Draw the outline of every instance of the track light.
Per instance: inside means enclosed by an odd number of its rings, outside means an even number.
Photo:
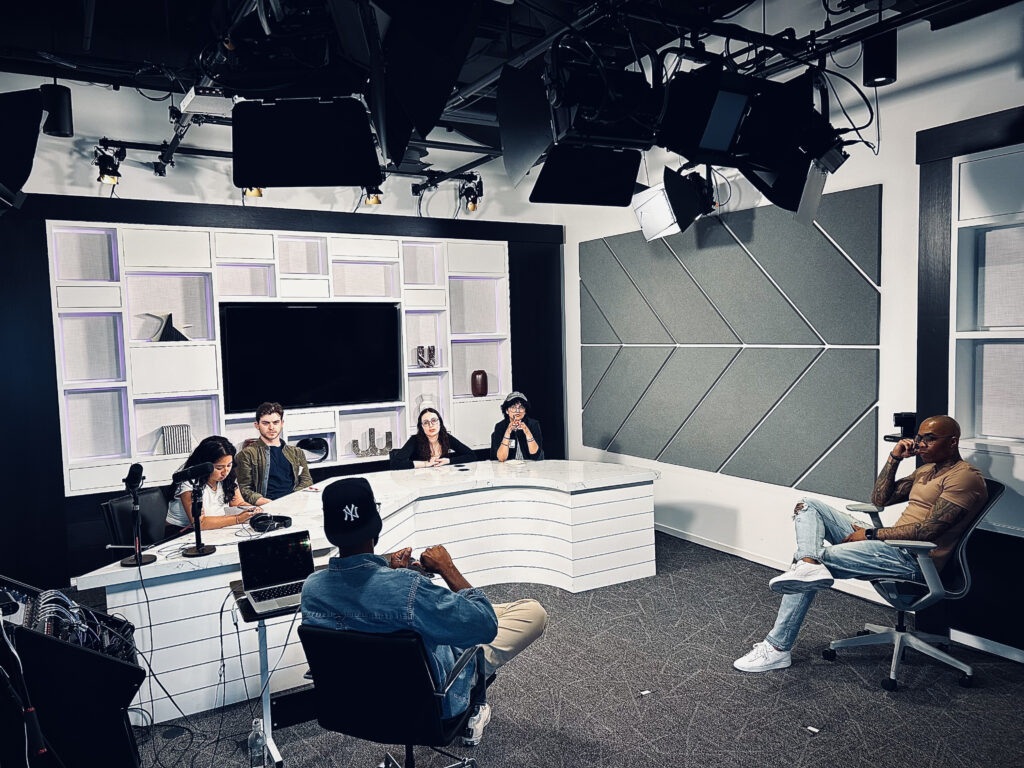
[[[867,87],[876,87],[888,85],[895,83],[897,79],[897,31],[895,28],[866,40],[862,44],[863,57],[862,78],[863,85]]]
[[[42,95],[43,108],[47,115],[42,127],[43,133],[50,136],[68,138],[74,136],[71,91],[67,86],[58,85],[54,79],[54,83],[41,85],[39,90]]]
[[[98,148],[94,151],[94,159],[93,164],[98,166],[99,170],[97,181],[104,184],[115,185],[119,182],[121,175],[119,171],[119,166],[126,156],[126,150],[123,146],[116,149],[105,150]]]
[[[260,198],[263,196],[263,188],[257,187],[247,187],[243,189],[243,197]]]
[[[382,192],[379,185],[369,185],[364,188],[364,205],[381,205],[381,200]]]
[[[483,182],[481,177],[476,174],[471,174],[471,177],[462,181],[459,188],[459,198],[466,200],[466,207],[469,212],[474,212],[477,210],[479,201],[483,196]]]

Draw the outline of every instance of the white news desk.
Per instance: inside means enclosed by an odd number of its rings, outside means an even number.
[[[481,462],[458,466],[365,474],[380,504],[383,527],[377,551],[382,553],[410,546],[417,552],[436,543],[445,545],[462,573],[474,586],[513,582],[535,582],[577,592],[655,575],[653,485],[658,472],[621,465],[567,460],[518,463]],[[151,550],[158,560],[142,568],[144,583],[139,582],[139,569],[109,565],[73,580],[79,589],[105,588],[108,612],[123,615],[136,626],[135,640],[163,684],[187,715],[256,696],[260,690],[256,631],[251,624],[234,623],[228,583],[239,577],[237,545],[250,532],[247,526],[203,531],[203,542],[217,545],[217,552],[201,558],[182,558],[177,550],[195,538],[179,539]],[[306,665],[291,616],[267,621],[270,664],[278,666],[271,680],[272,692],[302,685]],[[334,552],[323,534],[320,492],[300,491],[266,505],[267,512],[293,517],[291,531],[309,530],[318,563]],[[157,723],[180,716],[151,676],[145,682],[136,703],[152,713]],[[218,682],[223,641],[226,686]],[[332,478],[317,484],[319,489],[340,478]]]

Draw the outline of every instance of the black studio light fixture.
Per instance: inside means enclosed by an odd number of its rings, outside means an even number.
[[[379,185],[373,184],[364,187],[363,204],[370,206],[381,205],[383,193]]]
[[[106,149],[95,148],[93,164],[98,167],[97,182],[114,186],[119,183],[121,176],[119,169],[120,163],[126,158],[126,148],[122,147]]]
[[[471,212],[475,212],[479,205],[479,201],[483,196],[483,179],[477,174],[473,173],[469,178],[460,182],[458,193],[459,199],[465,201],[467,211]]]
[[[686,231],[699,217],[711,213],[715,207],[713,189],[710,179],[697,172],[692,172],[684,175],[684,169],[676,170],[665,166],[662,184],[649,188],[642,186],[633,196],[633,208],[643,235],[647,241]],[[706,171],[710,177],[710,165]]]
[[[39,89],[42,96],[43,110],[48,114],[42,126],[42,132],[49,136],[64,138],[74,137],[72,105],[70,87],[58,85],[55,78],[52,84],[43,84]]]
[[[897,79],[897,28],[888,31],[863,41],[862,82],[865,87],[879,87],[895,83]]]

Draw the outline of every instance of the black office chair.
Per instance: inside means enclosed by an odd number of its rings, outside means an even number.
[[[894,643],[894,648],[889,676],[882,681],[882,688],[895,692],[898,688],[896,676],[906,647],[912,648],[958,669],[963,673],[959,680],[961,686],[970,687],[973,680],[973,668],[942,651],[931,644],[949,645],[950,641],[948,636],[906,630],[905,613],[919,611],[941,600],[961,599],[968,593],[971,583],[966,554],[966,546],[970,536],[1003,492],[1004,487],[1000,482],[985,479],[989,498],[972,523],[962,534],[940,576],[929,553],[936,545],[929,542],[901,540],[885,540],[885,544],[899,548],[915,556],[926,583],[888,577],[870,580],[878,594],[898,612],[895,627],[868,624],[854,637],[833,641],[821,654],[827,660],[835,660],[837,648]],[[851,504],[846,508],[851,511],[869,513],[875,527],[882,527],[880,513],[883,508],[868,504]]]
[[[473,758],[460,758],[442,749],[464,730],[473,709],[472,705],[455,718],[442,719],[442,699],[467,664],[478,655],[475,691],[484,685],[482,652],[479,646],[468,649],[461,655],[447,680],[439,685],[432,677],[426,650],[419,635],[407,630],[386,634],[377,634],[335,630],[300,624],[298,631],[314,683],[314,701],[319,724],[326,729],[377,743],[405,745],[405,768],[415,768],[413,745],[426,746],[457,761],[447,768],[478,768]],[[393,756],[386,753],[383,768],[402,768]]]
[[[162,487],[140,489],[139,500],[141,527],[141,544],[144,546],[158,542],[164,538],[165,524],[168,508],[168,501]],[[110,544],[125,546],[133,546],[132,499],[129,494],[109,500],[101,504]]]
[[[389,458],[389,470],[395,470],[405,468],[403,467],[397,466],[397,458],[400,453],[400,449],[393,449],[388,452]]]

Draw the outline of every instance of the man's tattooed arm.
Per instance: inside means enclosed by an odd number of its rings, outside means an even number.
[[[876,538],[880,540],[895,539],[936,542],[939,536],[962,519],[968,513],[966,509],[944,499],[940,497],[933,506],[929,515],[923,521],[896,526],[876,529]]]
[[[871,496],[871,503],[877,506],[883,507],[888,505],[902,502],[907,500],[913,483],[913,474],[898,481],[894,479],[900,461],[890,455],[876,479]]]

